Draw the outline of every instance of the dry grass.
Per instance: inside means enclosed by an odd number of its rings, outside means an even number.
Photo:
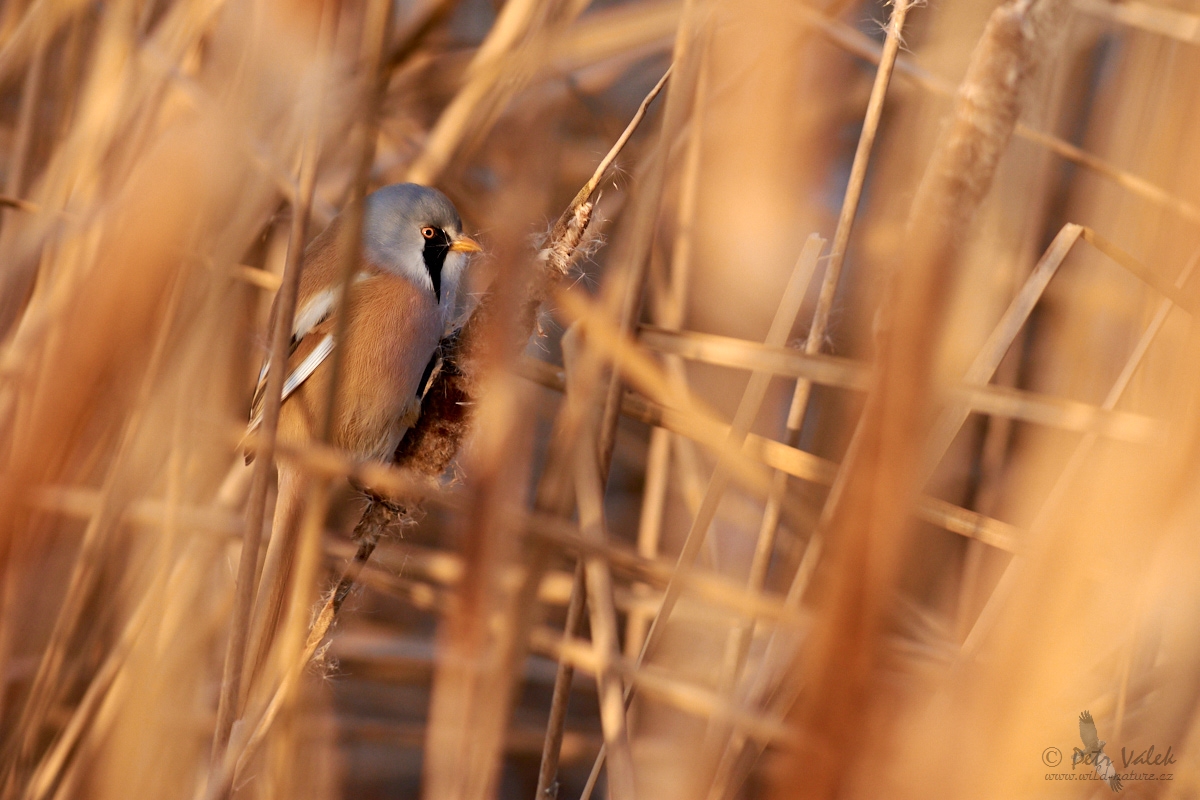
[[[0,799],[358,797],[727,800],[764,797],[1093,796],[1111,791],[1069,760],[1087,708],[1132,796],[1190,797],[1197,792],[1197,452],[1196,289],[1200,180],[1193,156],[1200,8],[1102,0],[863,4],[709,0],[444,0],[266,3],[247,0],[14,1],[0,10]],[[359,462],[329,445],[275,442],[279,402],[267,403],[262,429],[244,438],[245,409],[260,356],[286,348],[286,327],[264,330],[274,293],[289,319],[304,245],[337,213],[377,186],[407,179],[445,189],[486,251],[468,276],[473,301],[413,428],[389,464]],[[305,520],[293,540],[271,531],[274,463],[296,465],[308,481]],[[1126,763],[1153,743],[1173,764]]]

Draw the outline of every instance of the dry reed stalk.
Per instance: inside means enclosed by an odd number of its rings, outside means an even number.
[[[893,593],[906,541],[907,512],[912,494],[920,487],[913,480],[926,405],[935,383],[933,361],[954,280],[955,255],[974,213],[991,184],[997,164],[1016,125],[1024,82],[1034,67],[1044,34],[1036,28],[1036,17],[1049,11],[1026,0],[1019,0],[996,9],[975,51],[958,95],[953,119],[938,144],[913,204],[900,267],[892,277],[890,302],[883,312],[876,381],[823,513],[821,525],[833,547],[825,555],[829,577],[820,602],[823,611],[800,662],[808,692],[790,716],[806,738],[800,754],[775,784],[774,796],[791,796],[791,788],[802,782],[806,797],[831,797],[859,784],[869,747],[863,733],[877,730],[880,696],[871,689],[882,660],[882,632],[893,606]]]
[[[872,374],[869,366],[846,358],[808,355],[791,348],[771,348],[758,343],[716,335],[643,329],[640,341],[653,349],[700,362],[743,369],[758,369],[780,376],[796,377],[820,385],[862,391],[869,389]],[[1095,431],[1106,437],[1131,442],[1149,442],[1162,436],[1161,421],[1147,415],[1104,409],[1098,405],[985,383],[969,377],[947,388],[946,393],[967,410],[1009,419],[1036,423],[1065,430]],[[1003,329],[995,333],[1003,344]]]
[[[563,517],[571,512],[573,488],[564,476],[586,467],[572,467],[570,461],[597,457],[601,492],[611,464],[619,412],[620,385],[615,374],[610,377],[598,429],[597,452],[592,456],[583,451],[571,455],[568,450],[582,446],[576,443],[581,429],[585,429],[590,404],[586,399],[568,403],[556,420],[549,463],[538,485],[535,507]],[[645,167],[651,172],[649,186],[637,196],[633,214],[637,226],[631,239],[634,252],[625,271],[609,281],[605,288],[610,307],[619,304],[618,323],[625,330],[632,328],[640,308],[640,297],[647,273],[646,252],[640,248],[649,246],[650,230],[645,221],[647,212],[637,213],[638,203],[652,207],[661,189],[663,153]],[[586,590],[591,600],[594,625],[613,634],[611,641],[617,642],[610,589],[601,564],[578,561],[567,611],[566,636],[576,635],[581,621]],[[559,756],[573,676],[573,664],[563,662],[557,669],[538,778],[537,798],[556,798]],[[607,738],[620,753],[615,780],[623,793],[631,795],[634,789],[624,710],[616,701],[623,693],[611,675],[606,675],[601,711]],[[591,343],[576,356],[575,398],[590,398],[602,380],[599,360],[593,355]],[[528,588],[538,581],[549,552],[538,547],[524,585]],[[663,130],[668,130],[674,115],[676,93],[672,93],[668,99]],[[674,61],[649,95],[657,95],[675,68]],[[593,191],[598,185],[599,169],[584,191]],[[564,349],[579,331],[572,328],[564,338]],[[590,507],[594,519],[602,506],[592,501]],[[620,657],[618,647],[611,657]],[[644,113],[645,101],[638,113]]]
[[[825,340],[829,319],[858,210],[867,171],[885,100],[902,39],[905,21],[910,5],[906,0],[897,0],[890,15],[886,34],[834,234],[830,256],[804,346],[805,354],[818,354]],[[775,544],[783,498],[787,490],[788,474],[777,470],[773,476],[746,583],[753,590],[762,590]],[[726,732],[718,732],[712,739],[710,750],[714,757],[705,760],[714,764],[714,775],[708,796],[715,799],[725,797],[731,788],[731,770],[741,748],[741,741],[730,748]],[[796,383],[787,418],[783,443],[797,448],[811,394],[812,382],[801,380]],[[744,668],[754,630],[754,625],[738,624],[729,646],[733,659],[721,683],[731,693]]]
[[[4,184],[5,193],[13,199],[12,208],[29,211],[28,204],[16,199],[22,193],[25,164],[31,141],[34,112],[40,91],[44,66],[44,39],[38,38],[33,57],[33,62],[27,71],[22,85],[14,146],[9,162]],[[5,583],[5,591],[0,603],[0,674],[6,674],[9,660],[11,640],[9,617],[12,607],[11,576]],[[11,238],[11,226],[6,219],[12,215],[8,211],[0,212],[0,237]],[[0,547],[0,561],[9,562],[15,561],[11,542],[5,541]],[[0,693],[0,715],[3,714],[7,699],[6,693]],[[13,302],[7,299],[1,302]]]
[[[716,692],[651,666],[636,667],[628,659],[621,659],[617,667],[638,690],[672,705],[692,715],[702,718],[711,718],[743,726],[756,741],[772,742],[794,747],[795,741],[794,733],[778,719],[766,718],[748,714],[736,706],[730,704]],[[595,675],[602,667],[588,642],[576,639],[568,639],[544,627],[531,631],[532,646],[539,651],[550,653],[561,659],[571,661],[576,667]]]
[[[1026,534],[1027,547],[1034,545],[1043,537],[1054,516],[1060,509],[1068,492],[1077,478],[1100,438],[1095,432],[1088,432],[1076,445],[1041,505]],[[1101,407],[1107,410],[1115,408],[1124,395],[1171,312],[1177,305],[1169,296],[1160,301],[1150,322],[1142,333],[1118,376],[1107,392]],[[959,658],[964,661],[977,653],[983,641],[995,624],[996,615],[1011,595],[1013,585],[1021,578],[1022,564],[1019,554],[1005,569],[983,608],[971,626],[962,646]],[[1183,292],[1200,258],[1194,256],[1181,271],[1172,286],[1176,293]]]
[[[1192,45],[1200,44],[1200,16],[1180,10],[1155,6],[1141,2],[1113,3],[1100,0],[1072,0],[1072,8],[1100,18],[1109,20],[1128,27],[1144,31]]]
[[[807,240],[794,268],[791,278],[783,295],[765,343],[769,346],[780,347],[789,335],[815,269],[818,257],[824,246],[824,240],[814,234]],[[725,458],[721,457],[706,489],[703,501],[690,529],[678,559],[679,566],[692,566],[715,515],[717,505],[731,477]],[[771,374],[763,371],[755,371],[746,389],[731,426],[727,441],[727,452],[737,452],[742,449],[764,398]],[[639,664],[652,652],[679,596],[676,587],[669,585],[660,609],[650,629],[638,660]]]
[[[84,447],[104,478],[104,489],[89,525],[97,532],[115,525],[126,502],[148,488],[152,461],[168,448],[176,465],[181,456],[176,436],[147,448],[147,430],[159,425],[172,394],[164,388],[190,360],[196,318],[212,312],[210,299],[193,302],[207,279],[184,254],[200,239],[199,251],[219,263],[247,245],[271,204],[270,188],[256,183],[231,135],[204,110],[176,104],[170,77],[129,55],[126,5],[113,10],[94,40],[92,81],[82,97],[78,122],[35,184],[47,216],[25,227],[7,252],[42,248],[38,237],[52,230],[56,240],[42,252],[39,285],[5,354],[19,361],[34,353],[14,374],[28,424],[18,427],[13,453],[16,470],[7,489],[88,479],[77,471]],[[206,36],[212,53],[225,54],[252,38],[248,31],[210,33],[203,17],[210,7],[179,4],[167,9],[146,37],[164,61],[186,61],[191,48]],[[224,88],[223,111],[234,116],[246,93],[264,89],[280,100],[290,92],[286,85],[254,71],[237,89]],[[84,421],[91,418],[120,436],[137,436],[137,447],[113,458],[112,439],[95,442]],[[139,697],[124,710],[105,700],[119,726],[113,741],[128,741],[127,720],[145,706]],[[169,468],[165,521],[177,530],[178,470]],[[21,536],[24,511],[6,502],[5,534]],[[106,547],[83,555],[96,557],[89,569],[101,569],[120,551]],[[285,115],[275,121],[276,143],[286,144],[291,122]],[[51,210],[72,193],[73,215],[62,219]],[[103,622],[120,610],[120,601],[103,605],[94,618]],[[221,357],[226,339],[218,332],[205,356]],[[176,780],[178,760],[163,760],[163,780]],[[145,699],[165,687],[157,680],[138,686]],[[64,604],[61,619],[68,620],[78,603],[74,591]],[[202,403],[217,400],[219,382],[212,381]],[[293,30],[288,47],[304,48],[304,36]],[[110,771],[98,796],[121,782]],[[37,696],[25,708],[35,718],[43,702]],[[122,593],[143,577],[132,568]],[[153,731],[161,718],[145,718],[144,730]],[[140,770],[127,773],[130,785],[146,776]],[[160,742],[147,742],[144,752],[154,754]],[[186,310],[177,321],[174,309],[181,301]],[[56,643],[47,652],[52,660],[62,648]],[[191,645],[181,641],[170,660]],[[103,636],[91,638],[90,646],[103,646]],[[194,663],[186,681],[202,672]],[[121,547],[140,541],[122,536]],[[16,732],[22,738],[36,725]],[[139,671],[146,654],[139,649]],[[194,628],[208,630],[206,619]],[[302,16],[287,23],[304,25]]]
[[[692,567],[715,515],[717,505],[734,472],[728,461],[737,459],[764,398],[771,377],[769,373],[754,372],[747,386],[723,447],[722,454],[710,479],[698,511],[677,560],[676,573]],[[781,346],[790,333],[825,241],[814,234],[807,241],[795,265],[767,337],[767,346]],[[667,622],[680,596],[679,583],[670,581],[636,660],[638,668],[654,654],[654,650],[663,637]],[[606,751],[601,750],[588,785],[593,787]],[[624,702],[628,703],[632,693],[632,686],[627,690]],[[585,797],[591,791],[585,787]]]
[[[668,329],[682,328],[686,311],[687,291],[692,265],[692,244],[697,207],[699,174],[701,161],[703,120],[700,111],[705,107],[709,78],[709,61],[706,48],[702,55],[696,85],[676,212],[675,233],[666,285],[653,295],[652,313],[656,323]],[[637,540],[639,552],[646,557],[656,557],[660,543],[671,459],[672,436],[665,428],[656,427],[652,430],[646,465],[646,479],[640,514]],[[632,614],[627,621],[625,650],[630,655],[639,652],[646,636],[650,618],[639,614]],[[681,362],[668,359],[667,368],[681,385],[686,383]]]
[[[636,194],[630,211],[635,227],[627,242],[628,252],[619,255],[624,268],[605,282],[603,304],[617,319],[617,328],[628,330],[634,326],[646,277],[654,214],[662,188],[665,155],[661,143],[655,157],[642,166],[648,184]],[[567,403],[555,421],[548,464],[539,483],[534,507],[561,516],[569,515],[574,504],[572,475],[577,471],[573,463],[583,456],[575,452],[592,406],[586,401]],[[574,389],[576,396],[592,398],[605,385],[604,401],[596,435],[601,437],[597,445],[602,478],[606,482],[616,438],[621,385],[617,374],[605,376],[590,339],[576,358]],[[539,774],[538,797],[557,797],[558,744],[565,721],[574,666],[565,662],[559,665],[547,727],[547,735]],[[578,562],[567,619],[575,627],[564,629],[567,636],[577,635],[586,593],[593,594],[586,581],[587,565]],[[538,581],[549,553],[539,549],[526,579],[527,588]],[[677,93],[669,94],[660,142],[665,141],[669,123],[674,119]],[[632,791],[634,785],[624,778],[632,764],[618,766],[625,791]],[[572,338],[583,335],[581,329],[573,325],[564,336],[564,349]],[[610,730],[616,721],[613,711],[607,711]],[[674,60],[663,80],[676,68]],[[684,38],[682,27],[676,40]]]
[[[504,586],[499,579],[511,566],[519,563],[509,518],[519,499],[529,471],[529,421],[517,412],[525,401],[521,388],[505,369],[523,344],[517,330],[529,334],[521,315],[527,297],[522,273],[526,265],[518,255],[524,244],[508,239],[508,252],[489,295],[491,316],[486,327],[480,328],[477,407],[472,413],[475,430],[464,466],[470,491],[457,523],[461,526],[464,565],[463,590],[452,597],[436,636],[440,660],[434,675],[423,761],[423,794],[427,797],[483,798],[496,792],[508,718],[523,656],[515,634],[530,603],[518,587]],[[534,202],[528,193],[525,202]]]
[[[1192,223],[1200,222],[1200,207],[1174,194],[1151,181],[1116,165],[1061,138],[1036,129],[1019,121],[1014,128],[1014,135],[1044,147],[1065,160],[1097,174],[1135,195]],[[802,6],[797,6],[803,18],[815,27],[833,43],[860,58],[878,64],[882,56],[882,48],[868,36],[846,24]],[[924,69],[913,58],[900,55],[895,66],[899,73],[931,93],[951,99],[957,90],[953,83]]]
[[[239,717],[244,698],[242,682],[259,573],[259,561],[268,488],[275,454],[276,436],[286,370],[277,368],[268,373],[262,423],[254,447],[257,460],[246,507],[233,613],[218,703],[212,750],[213,764],[223,761],[234,721]],[[299,288],[301,261],[306,242],[309,217],[316,180],[320,134],[319,120],[315,115],[309,122],[309,129],[301,156],[297,194],[298,203],[294,206],[289,236],[287,259],[276,302],[278,309],[270,336],[269,361],[277,365],[286,364]],[[319,49],[326,50],[332,19],[323,20],[324,41]],[[314,111],[320,107],[319,99],[314,105]]]
[[[561,661],[557,669],[536,791],[538,800],[554,800],[558,793],[557,775],[560,749],[571,690],[574,667],[569,661]],[[619,326],[626,331],[632,329],[640,310],[642,287],[648,276],[652,231],[645,221],[654,213],[648,210],[634,215],[639,224],[630,238],[630,276],[624,278],[628,285],[619,318]],[[620,410],[620,385],[615,374],[610,379],[600,426],[599,452],[601,481],[605,482],[610,468]],[[577,563],[563,635],[576,636],[580,629],[586,586],[586,564],[581,560]],[[689,49],[694,4],[690,1],[684,4],[681,23],[676,28],[672,66],[685,62]],[[649,186],[634,201],[653,208],[661,189],[663,164],[667,155],[660,152],[658,161],[646,167],[652,171]],[[625,757],[626,742],[614,736],[622,752],[616,772],[621,791],[633,795],[632,762]],[[589,392],[591,383],[598,380],[597,363],[590,351],[584,351],[577,393]],[[546,501],[562,513],[569,513],[566,490],[548,482],[544,487]],[[578,407],[562,417],[555,441],[568,442],[570,429],[585,411]],[[619,723],[623,728],[625,717],[623,704],[619,716],[612,700],[612,685],[610,680],[603,713],[608,717],[610,728]],[[668,101],[661,141],[665,141],[675,123],[679,102],[674,91]],[[621,280],[610,280],[605,291],[611,299],[620,295],[612,287],[621,285]],[[602,613],[593,607],[593,614]]]
[[[385,531],[394,529],[408,519],[407,512],[384,501],[372,499],[365,514],[356,527],[359,543],[353,558],[316,616],[300,656],[296,658],[256,717],[255,728],[243,731],[236,743],[230,742],[223,760],[214,766],[216,780],[211,782],[205,797],[216,797],[232,788],[257,756],[273,726],[296,690],[304,669],[318,656],[324,637],[353,586]],[[384,505],[384,511],[375,510],[376,505]]]
[[[463,561],[456,552],[389,541],[376,549],[370,564],[364,564],[357,572],[364,581],[373,581],[372,588],[388,593],[394,588],[398,592],[407,592],[411,586],[422,585],[432,589],[452,589],[462,583]],[[538,589],[537,601],[548,606],[567,607],[574,575],[564,570],[549,570]],[[655,602],[654,593],[641,597],[619,585],[614,590],[614,601],[618,611],[652,610]],[[332,558],[353,562],[363,547],[340,542],[327,542],[326,551]],[[330,641],[332,652],[343,652],[343,645],[339,642],[351,633]],[[395,574],[402,572],[405,576],[400,583],[390,583]],[[517,580],[521,577],[518,571],[513,571],[509,580]],[[341,588],[346,584],[340,581],[337,588]]]
[[[51,513],[67,518],[90,519],[99,511],[101,498],[98,490],[53,486],[48,486],[37,489],[27,501],[28,508]],[[188,528],[221,536],[232,537],[242,532],[241,518],[227,509],[215,509],[208,506],[182,505],[169,511]],[[167,505],[163,500],[142,499],[129,505],[124,515],[120,519],[120,523],[141,527],[160,527],[168,513]]]
[[[799,628],[806,624],[806,617],[796,610],[788,607],[777,597],[765,594],[751,594],[735,582],[700,570],[675,571],[667,561],[646,559],[626,547],[608,543],[598,543],[584,537],[573,525],[546,515],[516,516],[511,520],[515,528],[563,551],[603,559],[613,571],[656,587],[665,587],[673,577],[696,599],[706,604],[786,627]],[[432,582],[458,585],[463,581],[462,561],[455,556],[455,576],[429,576]]]
[[[630,252],[621,254],[625,269],[607,280],[604,290],[607,306],[617,315],[619,328],[632,330],[640,309],[653,225],[651,218],[661,192],[666,154],[662,151],[669,131],[673,130],[678,112],[678,92],[672,91],[668,96],[657,158],[644,167],[651,173],[644,189],[635,196],[633,213],[635,229],[628,241]],[[571,462],[587,456],[570,453],[589,412],[588,401],[581,400],[567,404],[556,420],[547,467],[538,485],[535,507],[560,516],[570,515],[572,502],[569,475],[576,471]],[[537,797],[552,800],[558,793],[557,768],[573,673],[571,664],[558,665],[538,778]],[[601,483],[606,482],[616,438],[621,388],[615,373],[609,379],[598,429],[597,455]],[[568,609],[566,635],[574,635],[582,617],[585,588],[594,601],[606,602],[605,609],[592,608],[592,614],[609,614],[610,598],[606,599],[601,589],[586,586],[587,566],[581,562],[577,567]],[[599,360],[593,355],[590,341],[577,359],[576,398],[590,398],[602,380]],[[618,771],[622,791],[633,792],[632,762],[625,759],[624,725],[609,701],[605,701],[607,730],[613,732],[612,740],[620,746],[622,756]],[[648,100],[659,93],[687,50],[687,25],[679,26],[672,63],[638,110],[638,117],[644,113]],[[527,576],[525,592],[539,580],[548,553],[538,548]],[[598,169],[577,197],[596,191],[602,172]],[[597,580],[604,581],[603,573],[594,564],[591,568]],[[626,138],[632,131],[633,122],[622,137]],[[611,696],[612,680],[605,680]]]
[[[547,58],[548,68],[559,73],[567,73],[615,58],[623,65],[653,53],[670,51],[680,29],[680,21],[686,2],[682,0],[648,0],[633,4],[588,9],[588,13],[550,43],[551,52]]]
[[[46,0],[37,0],[24,9],[12,30],[5,32],[4,43],[0,53],[0,77],[4,77],[35,59],[40,44],[50,38],[74,15],[80,12],[87,4],[78,0],[66,2],[50,2]],[[18,5],[14,4],[10,8],[16,13],[20,13]]]
[[[615,666],[621,659],[612,577],[606,562],[598,558],[582,559],[590,620],[594,667],[600,694],[600,709],[605,751],[610,754],[608,778],[612,797],[633,800],[636,795],[622,680]],[[575,492],[579,506],[580,530],[585,538],[597,545],[607,541],[603,504],[603,482],[594,411],[589,410],[591,397],[571,385],[578,382],[578,374],[573,375],[572,365],[579,357],[577,337],[564,338],[564,364],[567,375],[566,401],[585,407],[574,412],[583,422],[580,429],[580,440],[594,446],[577,446],[575,454]],[[573,591],[580,587],[573,582]]]
[[[428,185],[437,179],[468,137],[481,137],[490,127],[506,103],[532,76],[548,53],[549,42],[563,31],[586,8],[587,0],[557,0],[549,4],[540,4],[532,0],[521,0],[505,5],[468,69],[467,81],[441,115],[429,135],[422,153],[408,169],[407,180]]]
[[[311,657],[304,645],[309,624],[308,611],[319,562],[319,543],[332,485],[328,479],[302,476],[301,492],[306,498],[298,529],[274,531],[259,578],[258,556],[269,459],[257,467],[256,482],[247,514],[248,535],[239,570],[238,611],[230,640],[213,749],[214,780],[209,786],[208,797],[228,797],[239,772],[249,760],[245,751],[228,752],[231,726],[259,674],[272,683],[270,671],[278,671],[277,688],[268,690],[252,735],[241,744],[246,748],[291,703],[303,669]],[[335,340],[345,343],[350,332],[347,327],[350,284],[359,259],[362,222],[362,199],[366,193],[388,68],[386,59],[391,30],[391,12],[389,4],[372,2],[363,14],[359,63],[368,84],[362,114],[362,142],[358,152],[343,231],[340,295]],[[298,286],[309,213],[316,181],[316,149],[323,132],[313,118],[301,163],[298,204],[294,205],[282,294],[272,336],[272,361],[284,364]],[[337,348],[330,362],[331,377],[319,434],[320,443],[328,442],[336,412],[342,348]],[[264,410],[265,444],[273,450],[284,370],[268,373],[268,405]],[[323,13],[318,48],[323,51],[332,39],[332,18]],[[282,634],[277,647],[277,666],[271,668],[267,660],[278,630]],[[250,628],[252,608],[256,608],[254,628]]]
[[[183,577],[187,554],[199,555],[190,548],[172,565],[160,566],[141,600],[127,621],[115,645],[91,680],[85,693],[58,737],[29,778],[24,796],[30,800],[43,800],[61,781],[62,773],[80,760],[75,752],[85,738],[93,741],[104,736],[107,728],[104,718],[112,722],[112,705],[121,703],[122,693],[129,690],[128,659],[139,637],[143,635],[153,609],[165,601],[165,589]],[[167,534],[160,548],[164,557],[172,550],[172,538],[178,534],[178,521],[170,512],[176,508],[176,503],[171,503],[167,513],[159,521]],[[106,706],[110,709],[108,714],[103,713]]]
[[[79,550],[64,598],[15,729],[18,733],[10,742],[4,783],[7,791],[22,782],[47,715],[56,698],[70,642],[85,611],[85,602],[99,579],[98,568],[101,554],[107,547],[126,499],[119,484],[133,454],[139,429],[144,422],[155,383],[160,379],[167,351],[168,336],[174,323],[182,293],[183,281],[178,278],[171,289],[164,315],[154,338],[153,346],[139,390],[102,486],[97,496],[98,502],[80,541]]]

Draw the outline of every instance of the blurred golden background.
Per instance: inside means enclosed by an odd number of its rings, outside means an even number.
[[[1196,797],[1200,682],[1200,348],[1194,268],[1200,256],[1199,8],[1180,0],[892,0],[5,0],[0,15],[0,798],[332,798],[705,800],[886,797],[1097,797],[1116,790],[1078,720],[1088,710],[1125,795]],[[243,465],[245,422],[274,294],[296,271],[304,244],[366,191],[406,180],[443,189],[485,251],[470,267],[471,313],[392,465],[361,463],[327,445],[285,446],[268,427],[251,440],[267,456]],[[272,456],[303,469],[309,500],[291,574],[254,569],[271,539]],[[252,630],[253,606],[272,591],[289,599],[275,630]]]

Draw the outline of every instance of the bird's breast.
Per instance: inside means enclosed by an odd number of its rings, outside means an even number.
[[[357,286],[351,299],[349,340],[344,353],[344,382],[339,397],[339,444],[365,457],[384,458],[391,454],[378,451],[393,448],[403,432],[414,420],[420,380],[439,343],[444,323],[444,312],[427,294],[404,278],[388,274],[377,274]]]

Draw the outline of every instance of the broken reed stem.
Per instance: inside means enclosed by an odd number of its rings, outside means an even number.
[[[963,380],[963,384],[984,386],[988,384],[1058,270],[1085,231],[1081,226],[1068,222],[1060,230],[1026,279],[970,365]],[[930,478],[969,415],[971,406],[955,404],[945,409],[939,417],[925,444],[924,462],[917,480],[917,485],[923,487]]]

